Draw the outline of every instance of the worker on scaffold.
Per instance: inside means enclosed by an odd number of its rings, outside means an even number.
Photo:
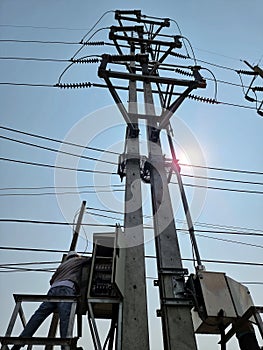
[[[51,278],[50,283],[51,286],[47,294],[49,296],[74,296],[78,294],[80,288],[79,283],[81,275],[81,270],[84,265],[89,263],[90,259],[79,256],[76,252],[70,251],[67,255],[65,261],[61,263]],[[31,317],[20,335],[21,338],[26,338],[31,337],[50,314],[56,311],[58,312],[60,321],[60,335],[62,338],[66,338],[72,302],[43,302]],[[11,350],[19,350],[23,345],[14,344]]]

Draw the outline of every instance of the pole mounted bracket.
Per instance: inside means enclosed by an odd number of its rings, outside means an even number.
[[[129,154],[129,158],[128,159],[125,153],[124,153],[119,156],[117,175],[118,174],[120,177],[122,183],[124,177],[126,177],[126,172],[127,160],[133,160],[137,162],[139,162],[141,179],[146,183],[150,183],[151,173],[152,166],[147,157],[143,156],[141,156],[138,160],[138,156],[136,155]]]

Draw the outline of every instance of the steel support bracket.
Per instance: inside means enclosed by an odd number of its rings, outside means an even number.
[[[160,269],[159,272],[161,274],[169,274],[183,276],[188,275],[188,269],[182,268],[176,268],[168,269],[170,268],[166,268],[164,269]]]
[[[177,305],[186,306],[192,306],[194,305],[192,299],[191,299],[188,297],[181,297],[183,298],[177,297],[179,298],[168,298],[162,299],[161,304],[165,306],[179,306]]]

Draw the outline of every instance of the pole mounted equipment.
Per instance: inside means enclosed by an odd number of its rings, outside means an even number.
[[[172,35],[160,33],[170,26],[170,20],[145,16],[138,10],[131,11],[115,11],[115,17],[119,25],[110,27],[109,38],[114,44],[118,54],[104,54],[97,75],[104,80],[127,126],[124,152],[120,156],[118,170],[121,180],[125,177],[125,201],[124,240],[137,242],[135,246],[126,247],[125,286],[123,302],[122,349],[129,350],[133,349],[144,350],[149,348],[148,331],[148,319],[146,303],[144,245],[141,181],[150,185],[151,189],[155,244],[157,258],[158,280],[161,308],[158,314],[162,318],[163,340],[165,350],[197,349],[191,315],[192,301],[185,289],[185,277],[188,271],[183,268],[171,200],[168,186],[167,167],[160,140],[160,133],[170,129],[170,119],[185,99],[195,89],[206,87],[206,82],[199,73],[200,66],[189,66],[190,78],[180,79],[178,72],[168,73],[163,68],[166,61],[182,59],[176,51],[183,47],[181,35]],[[203,268],[195,239],[193,226],[185,193],[181,182],[180,190],[189,228],[189,232],[197,259],[197,268]],[[141,119],[147,123],[148,156],[141,156],[139,145]],[[121,80],[126,83],[128,95],[128,106],[123,100],[116,82]],[[169,167],[181,181],[179,170]],[[173,148],[173,163],[177,161]],[[139,103],[143,106],[139,111]],[[155,96],[159,101],[158,105]]]

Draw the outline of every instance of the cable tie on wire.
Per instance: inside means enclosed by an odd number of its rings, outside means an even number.
[[[176,68],[175,71],[176,73],[187,76],[191,77],[194,75],[191,73],[178,68]]]
[[[105,42],[103,41],[84,41],[86,42],[80,41],[80,45],[81,44],[85,46],[104,46],[105,44]]]
[[[260,87],[253,87],[252,90],[254,91],[258,91],[262,92],[263,91],[263,87],[261,86],[262,87],[258,86]]]
[[[74,63],[86,64],[87,63],[99,63],[100,61],[101,60],[97,58],[81,59],[75,59],[71,58],[70,61]]]
[[[61,84],[63,83],[58,83],[54,86],[56,87],[64,89],[68,89],[83,88],[89,88],[93,86],[93,84],[89,82],[84,82],[80,83],[67,83]]]
[[[240,74],[249,75],[257,75],[259,74],[253,71],[238,70],[236,70],[236,73]]]
[[[219,104],[221,103],[216,100],[211,98],[209,98],[203,97],[191,94],[190,94],[187,96],[191,99],[205,103],[212,104]]]

